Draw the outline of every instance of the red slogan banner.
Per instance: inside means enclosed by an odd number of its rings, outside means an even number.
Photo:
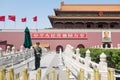
[[[87,33],[32,33],[31,36],[33,38],[87,38]]]

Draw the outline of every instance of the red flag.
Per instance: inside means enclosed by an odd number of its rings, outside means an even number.
[[[37,16],[34,16],[33,19],[33,21],[37,21]]]
[[[14,21],[16,21],[16,16],[12,15],[8,15],[8,19]]]
[[[26,18],[22,18],[21,20],[22,22],[26,22],[27,19]]]
[[[5,21],[5,16],[0,16],[0,21]]]

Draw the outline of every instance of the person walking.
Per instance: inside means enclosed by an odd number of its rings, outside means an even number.
[[[34,47],[34,51],[35,59],[35,70],[37,70],[40,66],[40,62],[42,54],[42,49],[39,45],[41,44],[38,42],[36,42],[36,47]]]

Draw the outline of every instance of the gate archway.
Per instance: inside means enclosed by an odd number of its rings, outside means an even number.
[[[62,53],[63,51],[63,46],[59,45],[56,47],[56,52],[59,53],[61,47],[61,49]]]
[[[77,47],[78,48],[84,48],[86,47],[82,44],[78,44]]]
[[[110,49],[111,45],[109,42],[105,42],[104,44],[103,42],[103,48],[105,48],[107,46],[108,49],[109,47]]]

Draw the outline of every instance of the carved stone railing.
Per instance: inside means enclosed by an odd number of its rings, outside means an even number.
[[[95,45],[90,48],[96,48],[107,49],[120,49],[120,44],[117,44],[117,46],[112,44],[111,42],[110,46],[111,44],[110,48],[109,48],[107,44],[106,44],[104,48],[103,48],[103,44],[101,45]]]
[[[30,49],[27,51],[25,50],[21,52],[19,51],[16,52],[8,55],[3,55],[5,56],[0,57],[0,66],[8,67],[19,63],[32,57],[33,57],[33,51],[34,50]]]
[[[100,73],[101,79],[103,80],[107,80],[107,72],[108,74],[107,69],[106,56],[103,52],[100,56],[100,60],[99,64],[92,61],[91,60],[90,54],[90,50],[88,50],[87,49],[85,58],[80,57],[79,51],[81,50],[78,49],[74,50],[72,46],[70,48],[70,45],[67,45],[67,46],[64,53],[62,55],[64,62],[65,66],[71,69],[71,70],[76,77],[77,75],[77,74],[80,68],[83,68],[85,70],[85,74],[87,74],[83,77],[87,78],[87,75],[90,74],[92,79],[94,76],[93,72],[93,68],[98,68]]]
[[[0,48],[0,66],[8,67],[11,66],[15,65],[30,58],[34,56],[34,51],[32,47],[30,48],[32,49],[24,49],[24,47],[22,46],[20,46],[20,50],[18,51],[16,51],[15,47],[12,47],[12,51],[11,51],[9,46],[7,46],[7,48],[5,52],[2,51],[2,48]],[[43,54],[41,55],[45,55],[46,52],[47,54],[47,49],[46,48],[42,48],[42,50]]]

